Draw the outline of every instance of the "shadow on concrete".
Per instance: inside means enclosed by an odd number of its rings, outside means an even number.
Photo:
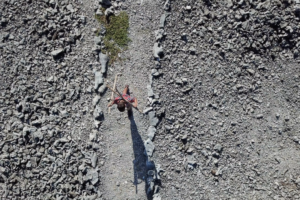
[[[142,183],[143,181],[145,185],[145,192],[147,196],[147,199],[150,200],[152,199],[152,195],[147,192],[149,186],[147,183],[147,166],[146,161],[147,163],[147,158],[145,154],[144,153],[145,150],[144,143],[140,135],[136,124],[133,115],[129,118],[130,120],[130,126],[132,139],[133,145],[134,161],[133,159],[134,175],[134,179],[133,183],[136,187],[136,193],[138,193],[138,189],[137,185]]]

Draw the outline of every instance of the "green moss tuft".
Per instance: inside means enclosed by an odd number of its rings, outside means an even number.
[[[107,52],[110,56],[109,64],[111,64],[115,62],[115,61],[119,59],[118,54],[122,52],[122,49],[119,47],[118,46],[114,41],[110,41],[105,38],[104,40],[105,50],[102,50],[102,54],[103,53],[107,54]]]
[[[115,16],[110,16],[108,20],[108,22],[105,15],[100,15],[102,16],[95,15],[95,17],[101,25],[103,25],[106,29],[106,33],[103,39],[105,47],[105,49],[101,51],[104,53],[108,53],[110,57],[110,65],[114,62],[119,59],[118,54],[127,48],[128,42],[132,41],[128,38],[129,21],[129,17],[127,13],[122,11],[119,15]],[[96,34],[99,35],[99,32]],[[103,9],[103,13],[105,12]]]
[[[111,16],[110,18],[110,22],[107,27],[107,31],[106,36],[108,40],[113,40],[121,47],[127,46],[127,45],[130,40],[128,36],[129,22],[129,17],[127,13],[126,12],[122,12],[117,16]]]

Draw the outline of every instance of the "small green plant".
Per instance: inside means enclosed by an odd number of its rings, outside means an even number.
[[[119,47],[118,46],[114,41],[110,41],[105,38],[104,39],[105,50],[102,50],[102,54],[103,53],[107,54],[107,52],[110,56],[109,64],[111,64],[115,62],[115,61],[119,59],[118,54],[121,53],[122,49]]]
[[[110,65],[114,62],[119,59],[118,54],[127,48],[128,42],[132,41],[130,40],[128,36],[129,22],[129,17],[127,13],[122,11],[119,15],[115,16],[115,15],[111,16],[107,19],[105,15],[95,15],[95,17],[98,21],[99,23],[105,27],[106,31],[103,41],[106,48],[101,51],[104,53],[108,53],[110,57]],[[105,11],[103,8],[102,10],[103,14]],[[99,35],[99,32],[96,34]]]

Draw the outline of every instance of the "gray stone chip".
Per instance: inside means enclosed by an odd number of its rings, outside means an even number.
[[[153,153],[155,147],[154,146],[153,142],[149,139],[147,139],[144,144],[145,148],[145,149],[147,156],[151,157]]]
[[[95,168],[97,164],[97,157],[96,153],[94,153],[91,159],[92,167]]]
[[[94,89],[97,90],[98,89],[100,85],[102,85],[104,81],[103,78],[103,74],[101,72],[97,71],[96,73],[95,71],[95,84]]]
[[[156,128],[154,126],[150,126],[147,131],[148,137],[150,140],[153,140],[154,137],[156,132]]]
[[[155,43],[153,49],[154,57],[156,58],[160,58],[163,54],[163,49],[160,45],[159,43]]]
[[[108,63],[109,59],[109,58],[106,54],[100,53],[99,52],[99,57],[101,65],[101,71],[103,74],[106,73]]]
[[[164,28],[166,19],[166,15],[164,14],[163,14],[160,19],[160,26],[158,27],[163,28]]]
[[[101,98],[99,95],[97,95],[93,98],[93,102],[92,102],[94,107],[98,104]]]
[[[100,107],[99,106],[95,106],[97,107],[94,109],[94,114],[93,115],[95,119],[96,120],[101,121],[103,118],[103,113]]]
[[[217,144],[213,147],[215,148],[213,149],[219,153],[221,152],[223,148],[221,144]]]
[[[149,111],[149,118],[150,126],[152,126],[156,127],[159,121],[159,120],[155,115],[155,111],[151,111],[150,113]]]
[[[106,91],[107,87],[105,83],[98,89],[98,91],[101,95]]]
[[[102,39],[100,36],[95,36],[94,39],[95,44],[97,45],[101,45]]]
[[[51,52],[51,55],[54,57],[56,57],[61,54],[64,53],[64,49],[60,48],[62,49],[58,49]]]
[[[154,93],[152,89],[151,85],[147,85],[148,97],[153,97],[154,95]]]

